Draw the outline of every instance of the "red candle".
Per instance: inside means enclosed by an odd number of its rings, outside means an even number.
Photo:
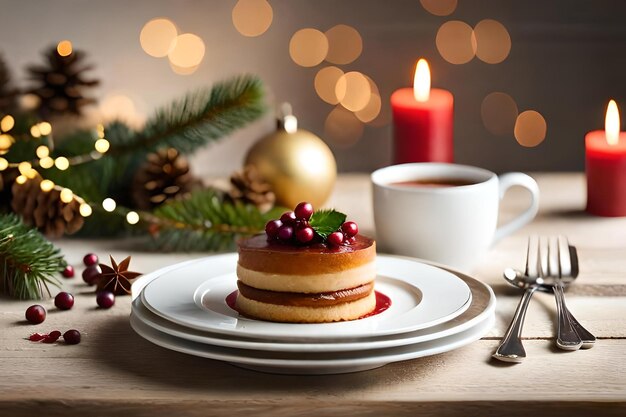
[[[607,109],[604,131],[592,131],[585,136],[586,152],[587,198],[587,211],[594,215],[614,217],[621,216],[626,216],[626,132],[620,132],[619,113],[615,101],[611,100]]]
[[[394,123],[394,164],[413,162],[453,162],[453,95],[447,90],[430,88],[430,72],[426,60],[420,59],[416,66],[413,88],[403,88],[395,91],[391,97],[391,101]]]

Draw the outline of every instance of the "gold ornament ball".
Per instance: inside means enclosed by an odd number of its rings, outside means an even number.
[[[291,208],[303,201],[309,202],[315,207],[321,207],[327,200],[333,189],[337,173],[336,162],[330,149],[319,137],[308,131],[300,129],[290,133],[280,126],[277,131],[259,140],[249,151],[245,159],[245,164],[253,164],[267,182],[271,185],[276,196],[276,204]]]

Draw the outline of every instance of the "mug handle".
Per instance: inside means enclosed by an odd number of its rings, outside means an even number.
[[[539,189],[538,185],[534,179],[528,175],[521,173],[514,172],[504,174],[499,177],[499,191],[500,199],[502,199],[509,188],[517,185],[525,188],[531,192],[531,204],[524,212],[506,224],[498,228],[495,233],[493,243],[495,243],[504,237],[512,233],[531,221],[537,214],[539,206]]]

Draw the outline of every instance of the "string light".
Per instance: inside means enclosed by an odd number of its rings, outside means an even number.
[[[49,148],[43,144],[36,149],[36,153],[37,157],[41,159],[45,158],[49,156]]]
[[[50,157],[43,157],[39,162],[39,166],[42,168],[47,169],[52,168],[53,165],[54,167],[54,159],[53,159]]]
[[[37,125],[42,136],[46,136],[50,135],[52,131],[52,127],[50,123],[48,122],[42,122]]]
[[[46,179],[45,179],[40,182],[40,189],[44,192],[48,192],[52,190],[55,186],[54,182],[50,180]]]
[[[41,133],[40,129],[38,125],[33,125],[30,129],[30,133],[34,138],[38,138],[41,137]]]
[[[7,169],[9,165],[8,161],[4,158],[0,157],[0,171],[3,171]]]
[[[34,169],[30,169],[29,171],[24,174],[28,179],[33,179],[37,177],[38,176],[38,172]]]
[[[103,138],[96,140],[94,147],[99,153],[105,153],[109,150],[110,146],[110,145],[109,141]]]
[[[5,115],[0,121],[0,130],[3,132],[7,132],[11,130],[14,126],[15,122],[14,118],[10,115]]]
[[[140,218],[139,217],[138,213],[134,211],[129,211],[126,216],[126,219],[129,224],[133,225],[138,223]]]
[[[0,134],[0,150],[8,150],[12,145],[14,141],[12,137],[10,135],[6,134]]]
[[[74,200],[74,195],[72,191],[71,190],[67,188],[63,188],[60,192],[60,198],[62,202],[67,204],[72,202],[73,198]]]
[[[23,175],[21,175],[17,177],[15,181],[16,183],[21,185],[25,183],[27,180],[27,178]]]
[[[116,208],[116,201],[111,198],[107,198],[103,200],[102,205],[103,209],[108,212],[113,212]]]
[[[84,202],[80,204],[79,208],[79,212],[81,216],[86,217],[90,216],[92,213],[92,209],[90,205]]]
[[[57,52],[60,56],[65,57],[71,55],[71,54],[73,50],[72,43],[68,40],[62,40],[64,41],[59,42],[57,46]]]
[[[97,134],[98,138],[104,138],[104,127],[102,124],[98,124],[96,127]]]
[[[70,164],[68,159],[65,157],[59,157],[55,160],[54,164],[58,169],[63,171],[68,169]]]
[[[23,175],[24,175],[32,169],[32,167],[31,163],[25,161],[20,163],[19,162],[18,168],[19,172]]]

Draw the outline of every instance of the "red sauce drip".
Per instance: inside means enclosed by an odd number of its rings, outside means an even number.
[[[381,292],[375,291],[376,299],[376,304],[375,309],[371,312],[359,318],[361,319],[377,315],[385,311],[390,307],[392,303],[390,298]],[[233,291],[233,292],[226,296],[225,301],[228,306],[235,311],[239,313],[236,307],[236,301],[238,293],[238,290]]]

